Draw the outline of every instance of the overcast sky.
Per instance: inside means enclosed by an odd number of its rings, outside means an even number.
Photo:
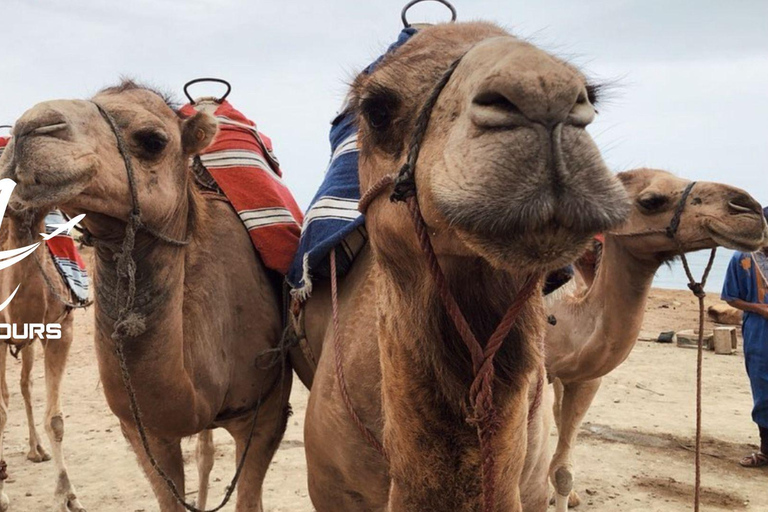
[[[309,202],[322,177],[329,155],[327,136],[330,121],[343,98],[349,78],[382,52],[399,33],[401,0],[271,0],[146,0],[117,2],[97,0],[0,0],[4,47],[0,57],[0,124],[9,124],[34,103],[53,98],[85,98],[124,75],[142,80],[182,96],[184,82],[199,76],[218,76],[233,82],[231,101],[272,137],[288,183],[303,208]],[[645,165],[668,169],[688,178],[725,181],[746,188],[762,202],[768,204],[768,141],[765,136],[768,110],[768,1],[642,0],[541,0],[537,2],[504,0],[454,0],[461,20],[489,19],[583,67],[590,76],[619,83],[591,129],[610,166],[617,171]],[[412,21],[438,21],[446,18],[443,6],[425,3],[412,10]],[[217,91],[198,89],[200,95]]]

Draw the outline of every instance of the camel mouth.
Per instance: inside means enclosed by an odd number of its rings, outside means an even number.
[[[543,273],[568,265],[580,255],[595,232],[573,231],[554,222],[545,228],[534,231],[508,233],[505,237],[487,236],[475,231],[456,230],[457,236],[478,253],[493,263],[496,267],[512,271],[521,268],[529,268]]]
[[[0,176],[14,180],[16,184],[12,199],[15,204],[28,208],[37,208],[61,206],[84,190],[91,177],[95,172],[95,165],[91,162],[75,171],[71,170],[65,171],[57,170],[53,172],[49,166],[40,166],[30,167],[19,161],[15,166],[7,168],[0,172]]]
[[[63,181],[53,185],[49,183],[41,183],[25,184],[19,183],[14,191],[14,202],[24,207],[38,208],[58,206],[62,205],[72,198],[80,194],[85,187],[85,180],[81,179],[72,179],[74,180]]]
[[[739,232],[733,229],[733,227],[721,222],[711,221],[706,227],[711,239],[719,246],[734,250],[745,252],[751,252],[756,251],[765,246],[768,234],[763,226],[756,230]]]

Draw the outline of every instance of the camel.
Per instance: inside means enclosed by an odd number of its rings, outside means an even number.
[[[494,25],[480,22],[436,25],[423,29],[397,50],[387,55],[372,74],[360,74],[352,85],[349,103],[358,116],[361,192],[402,166],[417,114],[453,62],[462,57],[434,105],[415,171],[416,195],[440,267],[470,327],[483,344],[526,282],[526,278],[566,264],[579,254],[593,234],[622,222],[628,210],[625,191],[605,166],[585,127],[594,118],[595,89],[577,69]],[[338,334],[344,349],[338,353],[348,387],[341,388],[334,367],[332,304],[328,283],[317,283],[305,306],[304,332],[317,365],[315,372],[299,352],[291,353],[300,377],[311,389],[305,424],[305,440],[310,496],[317,511],[488,511],[481,488],[480,444],[467,397],[473,375],[469,354],[441,303],[406,206],[388,201],[391,188],[371,201],[365,217],[370,241],[338,288]],[[493,511],[539,511],[547,508],[548,414],[535,405],[543,376],[541,347],[545,318],[541,297],[536,292],[523,305],[517,321],[495,358],[496,379],[492,384],[498,423],[492,446],[495,462]],[[386,459],[362,436],[344,405],[341,390],[346,389],[356,414],[375,439],[381,440]]]
[[[13,299],[0,314],[0,321],[4,324],[61,324],[61,339],[41,339],[44,355],[46,394],[45,429],[49,439],[56,468],[56,484],[54,496],[57,510],[63,512],[84,512],[67,472],[62,446],[64,434],[64,417],[61,405],[61,386],[70,349],[73,339],[73,311],[60,299],[71,300],[70,291],[59,275],[52,258],[48,254],[44,243],[33,254],[0,272],[0,295],[6,299],[21,284]],[[31,374],[35,360],[36,345],[20,339],[14,339],[0,347],[0,459],[3,459],[2,437],[8,417],[9,395],[5,371],[9,344],[18,346],[22,361],[20,385],[25,407],[29,434],[28,460],[37,463],[50,460],[50,456],[42,446],[35,422],[31,397],[32,381]],[[7,250],[18,248],[36,242],[29,237],[45,232],[45,213],[25,212],[8,212],[0,229],[0,249]],[[0,511],[8,510],[10,501],[3,488],[5,478],[0,477]],[[39,261],[53,288],[49,288],[34,258]]]
[[[106,88],[89,101],[67,100],[44,102],[27,111],[15,124],[14,141],[0,161],[0,175],[17,181],[16,201],[29,208],[44,209],[56,204],[69,215],[86,214],[83,224],[95,243],[95,344],[101,381],[108,401],[152,486],[161,512],[183,511],[177,497],[185,496],[181,439],[217,427],[225,428],[235,439],[237,460],[242,462],[236,505],[238,511],[262,511],[262,481],[284,432],[289,410],[290,374],[282,367],[266,365],[263,355],[277,345],[281,335],[280,296],[271,276],[258,258],[247,233],[231,206],[220,197],[198,191],[189,171],[188,160],[209,145],[217,131],[216,119],[204,112],[183,120],[161,95],[127,80],[116,87]],[[139,225],[133,251],[127,256],[135,261],[135,301],[126,318],[121,286],[131,267],[122,251],[130,225]],[[115,350],[122,338],[125,369],[130,378],[149,450],[145,450],[121,371],[121,361]],[[159,474],[161,469],[175,489]]]
[[[764,222],[760,205],[744,191],[724,184],[705,182],[697,182],[686,201],[675,238],[667,237],[662,231],[670,224],[684,191],[691,182],[661,170],[639,169],[618,174],[634,204],[629,219],[621,228],[605,234],[603,250],[593,283],[588,270],[585,281],[590,284],[573,289],[553,300],[546,310],[556,318],[557,324],[548,328],[546,339],[546,365],[549,378],[554,380],[555,397],[554,412],[559,435],[557,447],[550,466],[550,477],[555,490],[556,511],[563,512],[578,505],[580,500],[573,488],[574,472],[572,454],[579,428],[604,376],[620,365],[628,356],[635,345],[640,331],[647,299],[655,273],[661,265],[684,253],[720,246],[742,250],[755,250],[764,238]],[[645,232],[654,234],[643,236],[626,236]]]

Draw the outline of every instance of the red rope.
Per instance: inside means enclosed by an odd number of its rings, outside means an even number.
[[[498,428],[498,419],[493,397],[493,386],[495,378],[494,358],[514,326],[527,301],[538,291],[539,276],[531,275],[526,280],[484,348],[478,341],[450,289],[433,248],[427,227],[415,196],[411,196],[406,201],[420,247],[426,258],[430,274],[434,282],[441,300],[471,356],[474,377],[469,392],[469,400],[474,416],[468,420],[476,426],[480,445],[482,474],[483,508],[484,512],[493,512],[495,508],[495,459],[493,447],[493,440]],[[348,393],[341,356],[342,351],[339,328],[338,307],[337,272],[334,249],[330,255],[332,300],[336,373],[345,407],[353,422],[366,440],[387,460],[387,455],[382,444],[362,421],[355,410]],[[395,181],[395,176],[388,175],[381,178],[363,194],[359,202],[359,210],[365,213],[370,203]],[[528,425],[541,405],[544,385],[544,372],[539,370],[534,398],[529,407]],[[539,341],[539,347],[543,355],[544,343],[543,337]]]
[[[411,196],[406,200],[421,248],[427,260],[431,276],[436,285],[443,303],[472,358],[474,379],[471,385],[469,395],[473,416],[470,420],[477,427],[481,453],[484,511],[491,512],[495,511],[495,456],[493,448],[493,440],[498,428],[498,419],[493,397],[493,385],[495,377],[494,357],[509,334],[526,303],[538,289],[539,280],[537,276],[529,276],[525,282],[484,348],[479,343],[450,290],[431,243],[427,228],[415,196]],[[535,398],[529,411],[529,421],[540,405],[543,388],[543,375],[540,375]]]
[[[345,407],[350,417],[357,428],[369,444],[388,461],[386,452],[382,444],[368,427],[363,422],[355,410],[354,406],[349,395],[343,368],[341,339],[339,325],[336,255],[334,248],[330,253],[331,286],[332,304],[333,328],[333,338],[336,374],[340,390]]]

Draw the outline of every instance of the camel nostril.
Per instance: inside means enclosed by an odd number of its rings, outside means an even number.
[[[530,122],[521,109],[508,97],[496,91],[491,90],[481,92],[474,96],[470,115],[474,123],[480,128],[494,130],[500,129],[511,130],[529,124]]]
[[[510,100],[501,93],[490,91],[482,92],[475,96],[473,100],[473,104],[483,107],[487,107],[514,114],[522,115],[522,111]]]
[[[22,117],[16,124],[14,128],[14,135],[18,137],[35,136],[45,136],[64,137],[69,129],[69,126],[65,117],[62,113],[52,109],[46,109],[38,114],[30,117]]]
[[[728,207],[729,213],[733,215],[752,214],[762,215],[762,209],[759,203],[746,194],[739,194],[732,198],[728,203]]]
[[[30,134],[37,135],[48,135],[56,133],[67,129],[68,125],[65,123],[56,123],[49,125],[43,126],[36,128],[30,132]]]

